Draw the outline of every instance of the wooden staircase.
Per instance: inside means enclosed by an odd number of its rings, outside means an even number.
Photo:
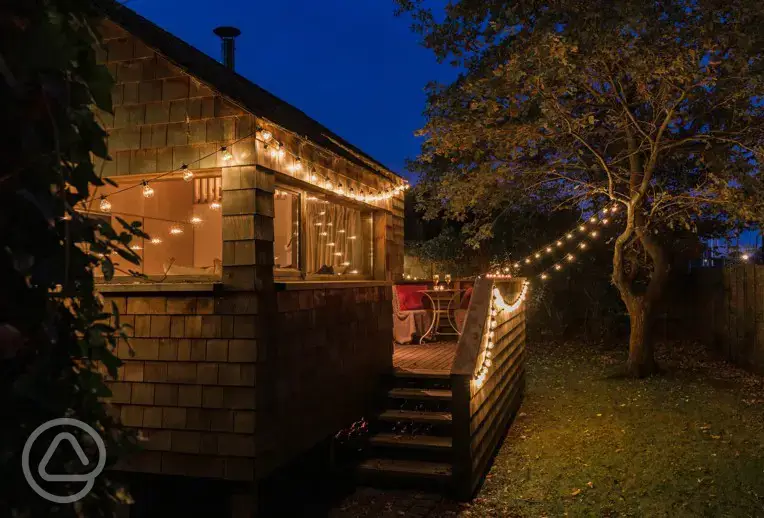
[[[450,375],[448,371],[405,369],[396,368],[385,387],[385,408],[371,423],[372,434],[369,443],[369,456],[359,467],[359,474],[363,481],[376,484],[393,485],[410,485],[445,488],[450,485],[452,472],[452,417],[451,408],[452,396]]]

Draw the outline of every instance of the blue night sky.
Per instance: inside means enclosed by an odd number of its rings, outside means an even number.
[[[211,31],[218,25],[235,25],[243,31],[237,41],[236,68],[239,73],[290,103],[397,172],[405,175],[405,159],[416,157],[420,142],[413,134],[424,122],[422,115],[425,103],[424,86],[431,80],[447,81],[456,74],[450,66],[437,64],[432,53],[418,44],[418,37],[409,28],[410,20],[407,16],[395,17],[393,0],[324,0],[320,2],[303,0],[226,0],[215,3],[204,0],[127,0],[125,4],[150,20],[216,59],[220,58],[220,41]]]

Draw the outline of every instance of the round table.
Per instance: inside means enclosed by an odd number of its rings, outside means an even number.
[[[419,343],[422,344],[426,337],[430,337],[434,339],[438,334],[459,336],[461,333],[454,324],[451,317],[451,306],[457,295],[465,290],[459,289],[445,289],[441,290],[428,289],[418,291],[425,295],[431,301],[433,314],[431,323],[428,329],[421,337]],[[445,315],[451,328],[454,330],[454,333],[442,333],[438,332],[443,315]]]

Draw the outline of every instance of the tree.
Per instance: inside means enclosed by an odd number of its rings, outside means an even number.
[[[103,380],[105,372],[115,378],[121,361],[113,354],[118,339],[127,338],[116,307],[105,307],[94,286],[94,273],[99,267],[107,279],[113,275],[112,253],[137,265],[138,258],[129,246],[132,236],[143,235],[138,225],[123,222],[121,230],[73,208],[89,199],[96,187],[105,184],[95,169],[92,157],[107,158],[105,134],[96,119],[92,107],[111,112],[111,75],[96,59],[98,12],[90,0],[9,0],[0,7],[0,120],[5,131],[0,142],[0,267],[0,389],[2,396],[0,443],[0,513],[4,516],[112,516],[115,503],[128,497],[104,472],[86,497],[77,503],[61,505],[44,500],[31,491],[21,472],[21,452],[30,433],[42,423],[60,417],[75,418],[93,427],[104,440],[108,457],[107,468],[133,439],[109,414],[101,399],[111,395]],[[48,465],[48,473],[72,473],[80,463],[71,449],[58,448]],[[82,482],[57,483],[55,494],[72,494],[82,489]],[[33,449],[30,465],[35,473],[45,446],[38,452]],[[81,446],[94,445],[71,427]],[[97,458],[95,451],[86,452],[90,460]]]
[[[653,2],[627,0],[487,1],[454,0],[440,13],[424,6],[420,0],[397,0],[400,12],[410,12],[427,48],[462,71],[451,85],[429,85],[423,150],[413,167],[421,173],[421,201],[432,217],[462,218],[467,213],[485,217],[473,228],[477,241],[491,237],[491,215],[517,198],[533,199],[539,206],[554,208],[575,206],[590,210],[610,203],[625,208],[624,225],[614,244],[612,279],[630,315],[629,374],[642,377],[656,369],[649,328],[669,275],[667,249],[673,245],[665,236],[674,228],[695,229],[704,218],[719,218],[732,226],[763,219],[760,169],[764,140],[764,55],[764,35],[759,29],[764,21],[764,4],[753,0],[680,0]]]

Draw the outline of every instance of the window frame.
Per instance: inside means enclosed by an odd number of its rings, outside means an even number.
[[[376,266],[380,252],[377,247],[379,241],[375,237],[376,222],[378,217],[384,217],[385,210],[348,199],[283,174],[277,173],[274,188],[274,197],[276,189],[295,192],[299,195],[299,236],[298,269],[287,269],[274,267],[274,280],[278,282],[299,281],[344,282],[351,281],[371,281],[378,280],[375,276]],[[372,224],[371,235],[371,260],[368,273],[336,275],[308,273],[304,258],[307,254],[307,246],[304,229],[308,223],[306,205],[311,194],[322,196],[330,202],[366,213],[370,215]]]

